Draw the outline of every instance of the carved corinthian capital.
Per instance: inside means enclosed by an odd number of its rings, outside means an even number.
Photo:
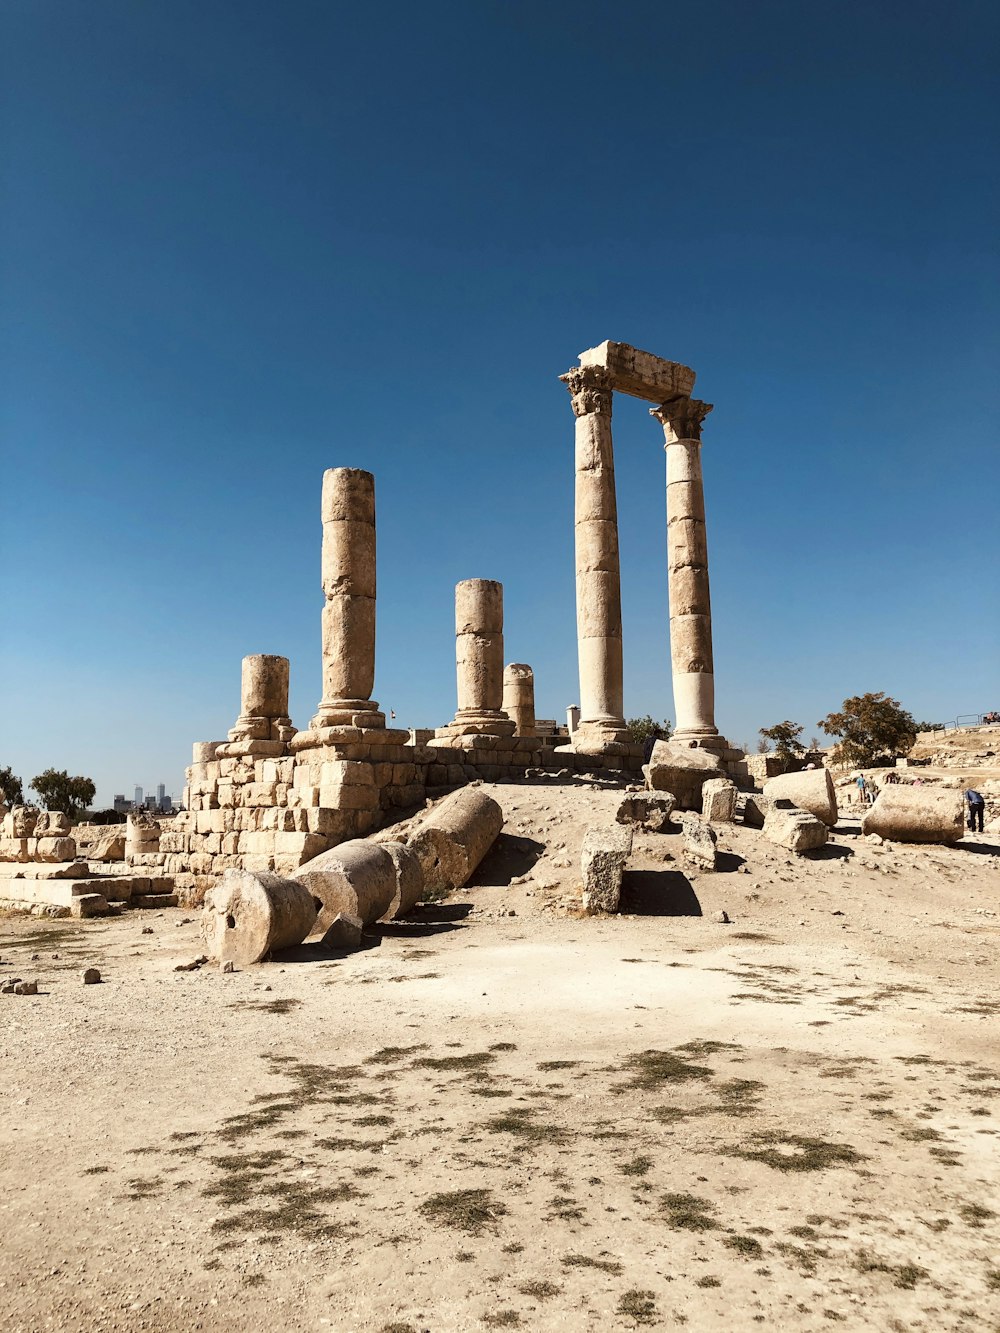
[[[571,395],[572,407],[576,417],[594,413],[610,416],[612,412],[612,381],[608,372],[601,367],[575,367],[559,378],[566,386]]]
[[[660,421],[664,428],[666,445],[686,440],[700,441],[702,425],[706,416],[713,410],[713,405],[700,400],[686,397],[680,397],[664,403],[657,408],[650,409],[650,414]]]

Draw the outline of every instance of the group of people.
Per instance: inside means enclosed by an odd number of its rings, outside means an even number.
[[[967,826],[970,831],[984,832],[985,799],[980,792],[969,788],[963,793],[967,808]],[[878,795],[879,789],[873,780],[860,773],[855,781],[858,789],[860,804],[865,805],[873,805]],[[898,773],[890,772],[884,775],[884,784],[889,785],[898,784],[901,780]],[[916,779],[913,785],[923,785],[920,779]]]
[[[983,722],[986,724],[1000,724],[1000,712],[992,711],[983,715]]]

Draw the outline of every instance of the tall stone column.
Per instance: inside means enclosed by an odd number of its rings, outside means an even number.
[[[519,736],[532,737],[536,736],[534,690],[534,680],[532,668],[528,665],[519,663],[511,663],[505,667],[503,675],[503,710],[515,724],[515,734]]]
[[[701,432],[703,420],[712,409],[712,404],[681,396],[649,410],[664,426],[667,467],[667,512],[668,578],[672,674],[676,721],[675,738],[695,741],[709,749],[718,749],[722,743],[714,721],[714,674],[705,509],[701,462]]]
[[[229,733],[229,740],[288,740],[286,732],[292,729],[288,711],[289,675],[289,660],[282,656],[267,654],[254,654],[242,658],[240,713],[233,728]]]
[[[611,423],[613,383],[608,371],[599,367],[578,367],[560,377],[569,390],[575,417],[575,537],[578,647],[581,721],[573,737],[573,748],[582,753],[602,753],[627,739],[623,709],[623,670],[619,546]]]
[[[376,588],[376,548],[374,478],[370,472],[350,467],[325,470],[322,491],[322,578],[325,601],[322,618],[323,696],[311,725],[314,729],[336,726],[384,728],[386,719],[370,696],[374,685]]]
[[[438,734],[452,736],[477,735],[512,736],[515,725],[502,710],[503,694],[503,585],[497,581],[482,579],[469,579],[456,584],[456,652],[458,708],[454,721]]]

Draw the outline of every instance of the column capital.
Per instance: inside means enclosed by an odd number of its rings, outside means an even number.
[[[688,440],[700,442],[702,425],[706,416],[713,410],[713,405],[704,401],[686,397],[680,397],[668,401],[655,408],[650,408],[650,414],[660,421],[664,428],[666,445]]]
[[[575,367],[559,377],[566,386],[571,395],[573,412],[576,417],[596,413],[610,417],[612,412],[613,383],[612,378],[608,371],[600,367]]]

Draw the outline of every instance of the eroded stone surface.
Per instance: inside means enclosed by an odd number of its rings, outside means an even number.
[[[676,799],[671,792],[636,792],[625,795],[616,814],[617,823],[637,825],[651,832],[662,832],[669,826],[671,817],[676,805]]]
[[[583,892],[583,906],[587,912],[617,912],[619,908],[623,873],[632,848],[633,835],[631,827],[615,824],[590,828],[584,836],[581,852],[581,868]]]
[[[707,870],[714,870],[716,866],[717,849],[716,844],[716,834],[709,824],[697,813],[683,812],[680,816],[680,820],[683,837],[685,858],[699,868]]]
[[[778,845],[796,853],[813,850],[825,844],[828,837],[828,825],[811,813],[797,808],[783,798],[773,802],[765,817],[763,828],[764,835]]]
[[[702,785],[702,816],[710,822],[727,823],[734,821],[737,793],[736,785],[729,778],[711,778]]]
[[[884,838],[897,841],[927,843],[954,843],[960,840],[965,830],[965,805],[963,793],[956,789],[940,790],[924,787],[890,786],[886,785],[881,790],[873,806],[861,817],[862,834],[877,834]]]
[[[831,828],[836,825],[838,817],[838,806],[832,778],[828,770],[823,768],[781,774],[768,780],[763,787],[764,795],[774,800],[787,800],[800,809],[810,812]]]
[[[408,847],[419,859],[427,889],[442,888],[454,889],[466,883],[487,853],[503,827],[503,813],[498,803],[477,788],[466,788],[452,794],[430,811],[408,838]]]
[[[647,779],[651,790],[668,791],[674,795],[680,809],[700,812],[702,801],[701,793],[704,782],[725,776],[716,754],[699,747],[691,747],[675,740],[656,741],[647,768]]]

